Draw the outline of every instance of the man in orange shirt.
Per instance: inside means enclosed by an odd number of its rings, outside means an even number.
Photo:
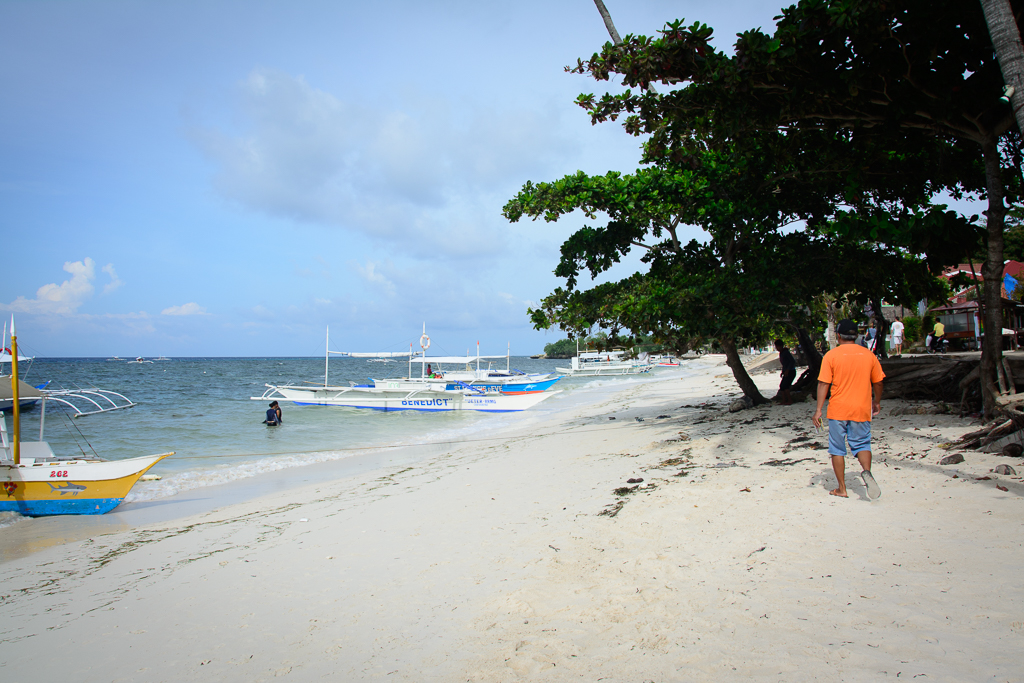
[[[829,450],[835,475],[838,481],[838,488],[831,491],[831,496],[848,497],[845,481],[845,459],[847,452],[847,442],[863,468],[862,476],[870,500],[878,499],[881,492],[871,473],[871,417],[879,413],[884,375],[879,362],[873,353],[856,344],[858,329],[853,321],[847,319],[839,322],[837,329],[840,344],[823,357],[818,380],[817,406],[812,420],[816,427],[821,428],[823,408],[831,388],[827,414],[829,426]]]

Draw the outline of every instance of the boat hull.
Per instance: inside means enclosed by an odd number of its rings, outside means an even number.
[[[319,388],[271,386],[269,391],[253,400],[263,400],[274,397],[290,401],[296,405],[312,405],[333,406],[386,411],[408,410],[426,412],[467,411],[490,412],[515,412],[529,409],[559,391],[512,395],[497,393],[482,393],[423,390],[394,390],[365,387]]]
[[[580,369],[564,368],[556,368],[556,371],[564,373],[569,376],[577,377],[598,376],[616,376],[640,374],[649,372],[652,366],[646,365],[615,364],[598,367],[587,367],[591,364],[585,364]]]
[[[118,506],[141,476],[161,460],[173,454],[168,453],[116,461],[97,461],[81,460],[71,461],[49,460],[35,463],[30,457],[18,466],[8,461],[0,462],[0,512],[15,512],[27,516],[39,516],[81,514],[104,514]]]

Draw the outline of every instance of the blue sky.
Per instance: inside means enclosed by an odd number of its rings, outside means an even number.
[[[635,170],[640,144],[612,123],[594,127],[573,101],[579,93],[615,88],[562,70],[599,49],[609,38],[592,0],[492,2],[164,2],[0,1],[0,224],[4,247],[0,312],[17,314],[19,338],[27,350],[40,356],[221,356],[312,355],[322,353],[325,325],[331,325],[332,350],[396,350],[417,339],[424,321],[438,351],[460,352],[480,339],[484,353],[535,353],[562,334],[533,331],[525,310],[561,283],[553,275],[561,243],[584,219],[508,224],[499,211],[527,180],[553,180],[569,173]],[[620,32],[652,34],[670,19],[699,20],[715,28],[718,48],[731,46],[736,32],[757,26],[770,30],[781,3],[752,0],[715,3],[605,0]],[[622,274],[639,263],[622,263]]]

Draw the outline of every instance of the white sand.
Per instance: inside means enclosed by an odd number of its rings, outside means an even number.
[[[888,416],[896,401],[887,401],[875,425],[876,475],[884,496],[867,502],[852,457],[847,465],[848,501],[826,495],[834,483],[826,451],[810,424],[812,404],[765,407],[729,414],[722,409],[736,386],[719,356],[697,360],[708,372],[696,381],[661,381],[609,393],[603,403],[503,442],[466,444],[417,466],[295,490],[159,527],[140,528],[49,549],[0,565],[0,681],[61,681],[267,680],[510,681],[905,680],[1022,681],[1024,598],[1021,576],[1024,485],[1020,478],[989,474],[994,465],[1021,461],[968,451],[964,465],[938,467],[939,445],[975,427],[951,415]],[[644,485],[623,497],[613,492],[639,476]],[[755,380],[770,396],[778,376],[762,375]],[[682,409],[712,399],[719,410]],[[811,460],[773,467],[768,460]]]

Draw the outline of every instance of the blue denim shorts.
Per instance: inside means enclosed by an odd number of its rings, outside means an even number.
[[[847,456],[846,446],[848,442],[850,450],[854,455],[860,452],[871,450],[871,421],[860,422],[849,420],[839,420],[829,419],[829,454],[835,456]]]

